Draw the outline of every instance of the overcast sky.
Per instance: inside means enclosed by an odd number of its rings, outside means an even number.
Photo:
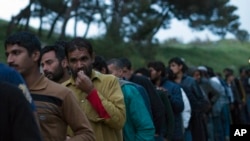
[[[171,28],[166,30],[161,30],[157,33],[156,37],[161,41],[162,41],[169,38],[177,38],[186,43],[196,39],[197,38],[204,40],[208,38],[211,40],[216,40],[220,39],[216,36],[215,36],[208,31],[198,32],[199,31],[194,31],[189,28],[188,27],[186,22],[184,21],[178,21],[174,19],[171,22]],[[16,15],[20,10],[21,9],[26,6],[29,0],[10,0],[6,1],[2,0],[0,2],[0,18],[3,19],[10,20],[11,16]],[[231,0],[231,4],[236,6],[239,8],[236,12],[236,14],[240,16],[241,28],[247,30],[250,34],[250,17],[249,12],[250,0]],[[89,36],[94,36],[99,34],[103,31],[98,30],[96,26],[92,26],[88,35]],[[79,25],[79,27],[78,31],[82,31],[82,32],[78,32],[79,35],[83,35],[83,30],[84,32],[85,30],[85,26],[83,25]],[[72,31],[73,27],[71,27],[73,22],[70,22],[68,26],[67,27],[67,33],[71,33],[69,32]],[[32,20],[32,25],[39,25],[36,20]],[[227,38],[233,38],[233,36],[228,34]]]

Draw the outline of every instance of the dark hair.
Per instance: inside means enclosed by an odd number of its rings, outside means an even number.
[[[58,45],[48,45],[44,47],[43,47],[41,51],[41,57],[46,53],[52,51],[54,51],[57,59],[60,61],[62,61],[65,57],[65,52],[63,47]]]
[[[173,57],[175,58],[171,58],[168,63],[170,65],[172,63],[176,63],[178,65],[182,65],[183,67],[182,68],[182,72],[185,73],[188,69],[188,67],[185,62],[184,58],[178,57]]]
[[[68,59],[68,53],[76,50],[79,49],[85,48],[87,50],[91,57],[93,56],[93,49],[91,43],[87,40],[83,38],[79,37],[77,37],[68,42],[65,46],[65,54]]]
[[[62,46],[60,47],[65,48],[68,42],[63,40],[58,40],[54,43],[57,45]]]
[[[11,35],[6,39],[4,44],[5,48],[5,50],[8,45],[13,45],[17,44],[17,45],[25,48],[26,49],[27,49],[29,55],[30,55],[35,51],[39,51],[40,53],[41,49],[41,44],[38,38],[33,34],[29,32],[23,31],[22,32],[18,32]]]
[[[216,75],[212,67],[206,66],[207,70],[207,73],[209,77],[213,77],[216,76]]]
[[[101,72],[103,68],[105,68],[107,73],[108,73],[108,69],[107,64],[104,57],[99,55],[96,55],[95,58],[95,60],[93,64],[93,68]]]
[[[22,32],[18,32],[11,35],[6,39],[4,44],[5,48],[6,49],[8,45],[15,45],[15,44],[24,48],[27,49],[28,54],[30,57],[33,52],[37,51],[41,52],[41,43],[37,37],[33,34],[29,32],[23,31]],[[40,55],[38,60],[37,63],[39,67],[40,65],[41,55]]]
[[[170,80],[174,81],[175,77],[175,76],[172,70],[168,67],[165,68],[166,77]]]
[[[125,67],[130,70],[132,69],[132,63],[131,62],[128,58],[122,57],[118,59],[123,63],[123,67]]]
[[[150,73],[148,69],[143,67],[141,68],[139,68],[134,71],[134,74],[139,73],[140,73],[145,76],[148,77],[150,77]]]
[[[243,73],[245,70],[245,72],[249,69],[245,66],[241,66],[239,69],[239,74]]]
[[[157,72],[161,72],[161,76],[164,77],[165,77],[165,68],[166,68],[163,62],[159,61],[152,61],[148,63],[147,67],[149,68],[150,67],[154,68]]]

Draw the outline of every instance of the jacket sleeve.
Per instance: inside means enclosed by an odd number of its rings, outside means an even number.
[[[173,110],[173,111],[175,114],[178,113],[182,112],[184,108],[184,104],[182,95],[181,91],[181,87],[180,86],[176,84],[177,85],[173,85],[172,91],[169,93],[171,93],[170,96],[169,100],[170,100]]]
[[[173,136],[174,133],[175,123],[173,108],[172,108],[168,95],[170,95],[166,92],[159,90],[158,91],[158,92],[160,95],[162,101],[164,105],[165,113],[165,121],[164,125],[166,125],[163,127],[167,130],[164,132],[164,137],[165,137],[169,140],[171,140]]]
[[[95,108],[97,112],[102,120],[106,124],[112,128],[117,129],[122,129],[124,125],[126,118],[126,113],[124,99],[123,94],[121,90],[120,85],[118,81],[114,76],[113,78],[107,79],[105,79],[105,86],[102,87],[97,90],[98,97],[95,98],[100,99],[99,108]],[[108,117],[101,117],[100,112],[101,111],[105,111],[108,115]],[[90,100],[88,97],[88,99],[93,107],[97,107],[97,103],[93,103],[93,100]]]

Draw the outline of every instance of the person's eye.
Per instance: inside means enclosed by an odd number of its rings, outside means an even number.
[[[13,51],[14,56],[15,55],[18,55],[22,52],[18,51]]]
[[[70,59],[69,61],[72,63],[76,63],[77,60],[75,59]]]

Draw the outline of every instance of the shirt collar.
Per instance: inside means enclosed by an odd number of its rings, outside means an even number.
[[[38,79],[38,80],[33,83],[33,85],[28,89],[33,90],[38,90],[45,89],[46,88],[48,84],[48,80],[44,75],[43,73]]]

